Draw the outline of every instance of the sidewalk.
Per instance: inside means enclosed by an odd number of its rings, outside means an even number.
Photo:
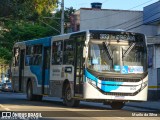
[[[156,101],[152,101],[142,102],[130,102],[125,104],[126,106],[137,107],[147,109],[156,110],[160,111],[160,100]]]

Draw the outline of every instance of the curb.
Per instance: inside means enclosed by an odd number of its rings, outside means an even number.
[[[126,104],[125,106],[135,107],[140,108],[151,110],[155,110],[160,112],[160,109],[147,107],[140,106],[132,105],[128,105]]]

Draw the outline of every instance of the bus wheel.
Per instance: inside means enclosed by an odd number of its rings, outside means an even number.
[[[33,83],[29,82],[27,88],[27,99],[30,101],[35,100],[36,96],[34,95],[33,94],[33,89],[32,84]]]
[[[78,106],[80,101],[78,100],[73,99],[71,96],[71,90],[69,85],[67,85],[65,89],[64,102],[68,107],[74,107]]]
[[[114,102],[110,103],[110,104],[113,109],[122,109],[124,107],[125,103],[123,102]]]

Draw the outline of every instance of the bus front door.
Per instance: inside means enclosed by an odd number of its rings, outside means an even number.
[[[83,42],[77,42],[76,45],[75,50],[76,48],[75,52],[76,50],[75,57],[75,76],[74,74],[75,78],[74,85],[75,97],[82,97],[83,89]]]
[[[42,75],[43,75],[42,78],[42,94],[49,94],[49,78],[50,66],[49,68],[50,64],[50,47],[44,47],[44,52],[43,56],[44,54],[43,58]]]

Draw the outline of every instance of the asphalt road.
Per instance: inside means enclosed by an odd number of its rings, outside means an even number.
[[[70,120],[97,120],[133,120],[137,119],[146,120],[160,120],[160,114],[156,110],[138,108],[134,107],[126,106],[121,110],[114,110],[108,105],[104,105],[101,103],[85,102],[81,102],[79,107],[74,108],[70,108],[65,106],[62,104],[62,100],[57,98],[44,97],[42,101],[27,101],[26,99],[26,95],[20,93],[0,92],[0,116],[1,120],[3,120],[2,116],[2,112],[4,113],[12,111],[11,115],[17,115],[18,112],[21,115],[31,115],[34,119],[36,115],[37,117],[38,115],[38,119],[43,120]],[[144,117],[144,115],[148,115],[150,117]],[[156,117],[157,114],[159,117]],[[35,113],[34,115],[31,113]],[[28,120],[30,119],[25,119]]]

